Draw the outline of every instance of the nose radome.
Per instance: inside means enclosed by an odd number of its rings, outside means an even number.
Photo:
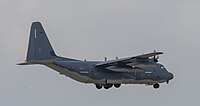
[[[175,76],[171,73],[169,73],[169,80],[173,79],[174,77]]]

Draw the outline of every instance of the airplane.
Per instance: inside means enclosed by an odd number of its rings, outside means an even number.
[[[45,32],[41,23],[39,22],[33,22],[31,26],[29,41],[26,60],[22,63],[17,64],[20,65],[30,65],[37,64],[44,65],[58,72],[63,75],[64,75],[82,83],[87,83],[95,85],[97,89],[102,89],[100,88],[108,89],[112,87],[119,88],[123,84],[139,84],[150,85],[156,89],[160,87],[160,83],[165,83],[163,82],[170,83],[168,82],[174,78],[173,74],[167,71],[163,64],[158,63],[158,56],[164,53],[162,52],[156,52],[156,51],[149,53],[139,55],[125,58],[103,61],[92,61],[80,60],[57,56],[52,47]]]

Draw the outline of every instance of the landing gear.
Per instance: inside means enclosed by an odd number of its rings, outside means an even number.
[[[99,84],[95,84],[97,89],[101,89],[102,87],[103,86]]]
[[[121,85],[122,84],[95,84],[95,85],[97,89],[102,89],[100,88],[104,87],[104,89],[108,89],[114,86],[112,85],[114,85],[115,88],[119,88]]]
[[[116,88],[118,88],[122,85],[120,84],[114,84],[115,89]]]
[[[156,83],[152,86],[156,89],[160,87],[161,86],[157,83]]]
[[[108,89],[112,87],[114,85],[112,84],[105,84],[104,87],[106,89]]]

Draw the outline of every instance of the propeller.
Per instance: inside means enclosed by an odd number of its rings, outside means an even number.
[[[159,56],[158,54],[157,56],[153,56],[153,58],[154,62],[158,62]],[[156,51],[157,50],[154,50],[154,54]]]

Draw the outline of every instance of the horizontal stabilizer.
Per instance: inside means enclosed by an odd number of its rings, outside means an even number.
[[[16,64],[19,65],[26,65],[39,64],[46,64],[44,65],[49,64],[50,64],[54,62],[56,60],[54,59],[51,59],[47,60],[31,60],[20,63]]]
[[[16,65],[30,65],[30,63],[29,63],[25,61],[26,62],[19,63]]]

